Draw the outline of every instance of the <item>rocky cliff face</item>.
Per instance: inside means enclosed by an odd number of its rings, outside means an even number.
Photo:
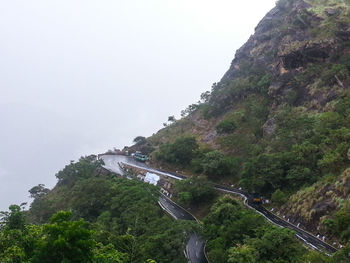
[[[350,17],[348,1],[280,0],[277,4],[261,21],[256,27],[255,32],[243,46],[237,51],[229,69],[224,75],[220,82],[214,84],[211,93],[207,96],[202,105],[191,104],[187,112],[194,113],[187,116],[194,125],[194,131],[201,133],[200,137],[203,142],[217,145],[216,141],[215,125],[229,113],[238,109],[251,96],[267,97],[265,117],[264,122],[261,126],[264,135],[268,137],[274,134],[276,127],[276,113],[287,105],[294,107],[303,107],[302,111],[327,111],[332,107],[329,103],[341,95],[349,87],[350,81],[349,75],[350,47]],[[215,122],[210,118],[215,117]]]
[[[316,65],[324,65],[349,60],[350,49],[349,45],[350,37],[349,4],[340,1],[319,1],[280,1],[278,5],[265,16],[255,29],[255,33],[242,48],[238,50],[230,68],[220,82],[227,83],[241,76],[246,67],[255,68],[262,68],[271,75],[271,81],[268,91],[269,97],[273,99],[276,106],[286,102],[288,92],[292,91],[299,92],[294,105],[303,105],[309,108],[322,107],[341,93],[341,89],[348,87],[349,83],[348,75],[336,71],[327,83],[315,83],[315,77],[322,75],[321,68],[316,72],[311,72],[306,76],[310,68]],[[328,85],[327,89],[315,90],[315,88],[322,88],[322,84]],[[305,77],[305,80],[295,81],[295,77]]]

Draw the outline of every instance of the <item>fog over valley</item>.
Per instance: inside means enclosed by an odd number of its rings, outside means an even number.
[[[198,100],[201,93],[211,88],[212,83],[217,82],[228,68],[236,50],[253,34],[255,26],[275,4],[274,0],[230,1],[226,0],[210,1],[164,1],[159,0],[141,1],[82,1],[46,1],[42,0],[26,1],[3,1],[0,10],[0,30],[2,34],[0,45],[0,119],[1,123],[0,136],[0,210],[6,210],[10,204],[28,201],[28,190],[41,182],[51,188],[56,183],[55,174],[72,160],[77,160],[80,156],[104,152],[114,147],[121,148],[132,143],[133,138],[139,135],[148,136],[160,129],[169,116],[174,115],[179,119],[180,111]]]

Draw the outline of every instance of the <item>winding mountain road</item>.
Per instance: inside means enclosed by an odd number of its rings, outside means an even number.
[[[155,172],[178,179],[180,178],[167,173],[156,170],[148,167],[143,163],[138,162],[133,159],[124,156],[112,155],[105,155],[100,158],[105,162],[104,168],[112,172],[119,174],[124,174],[123,170],[120,168],[119,163],[125,163],[129,165],[134,167],[141,168],[150,172]],[[190,237],[186,246],[186,255],[191,263],[208,263],[204,252],[205,242],[202,238],[195,233],[191,233]],[[169,198],[162,194],[159,198],[158,203],[162,209],[172,216],[176,220],[184,220],[197,221],[195,217],[183,208],[174,202]],[[181,178],[184,179],[185,177]]]
[[[249,202],[249,193],[243,190],[215,184],[214,187],[218,191],[241,195],[245,200],[245,205],[259,213],[269,221],[281,227],[286,227],[295,231],[298,238],[306,244],[314,249],[325,252],[328,254],[336,252],[337,249],[320,239],[310,233],[275,215],[262,206]],[[119,162],[127,164],[136,168],[140,168],[147,171],[165,175],[181,181],[187,177],[177,174],[161,171],[148,167],[146,164],[138,162],[129,157],[114,155],[105,155],[101,157],[105,163],[105,168],[113,172],[121,174],[123,173],[118,164]],[[176,218],[188,220],[194,220],[193,216],[170,200],[170,199],[164,196],[160,198],[160,202],[169,209],[170,213],[174,214]],[[208,261],[192,261],[197,254],[196,250],[192,250],[197,246],[193,246],[192,235],[189,241],[190,249],[188,249],[188,254],[191,255],[191,263],[204,262]]]
[[[206,259],[204,251],[205,241],[199,236],[194,232],[190,237],[186,246],[186,253],[188,258],[190,259],[191,263],[208,263],[207,259]],[[165,195],[161,195],[159,199],[159,203],[162,208],[173,217],[176,219],[196,221],[195,217],[187,211],[174,202]]]
[[[253,209],[263,216],[268,220],[276,225],[289,228],[295,231],[297,237],[305,243],[310,246],[314,249],[328,253],[333,253],[337,251],[337,249],[320,239],[310,233],[279,217],[272,213],[262,206],[252,203],[248,201],[249,194],[245,191],[219,185],[215,185],[214,187],[216,190],[235,194],[239,194],[245,198],[245,203],[248,207]]]

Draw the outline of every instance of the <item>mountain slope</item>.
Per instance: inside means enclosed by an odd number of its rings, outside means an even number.
[[[272,200],[274,206],[280,206],[293,194],[285,209],[292,207],[294,203],[303,202],[297,192],[316,183],[316,185],[338,184],[343,181],[338,178],[350,164],[348,157],[350,146],[350,2],[346,0],[307,0],[281,0],[262,20],[255,29],[255,34],[237,51],[229,69],[218,83],[214,83],[211,91],[201,94],[201,102],[190,106],[182,112],[183,118],[170,124],[151,137],[142,145],[137,145],[137,149],[155,149],[151,156],[154,164],[173,166],[176,169],[186,169],[198,174],[205,174],[214,180],[240,185],[252,192],[257,192]],[[314,214],[306,220],[300,209],[293,209],[294,218],[301,220],[306,225],[318,230],[321,218],[329,214],[326,208],[322,214]],[[323,192],[310,191],[313,199],[318,200]],[[195,138],[196,145],[191,143],[190,153],[185,145],[191,138]],[[338,203],[334,203],[332,211],[337,211],[342,206]],[[341,199],[348,200],[347,192]],[[341,238],[338,230],[337,238]]]

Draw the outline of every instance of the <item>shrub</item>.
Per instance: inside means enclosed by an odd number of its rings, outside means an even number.
[[[280,190],[278,189],[272,194],[271,199],[271,201],[277,205],[281,206],[282,205],[287,202],[288,198],[286,194]]]
[[[181,203],[186,205],[199,203],[207,201],[211,199],[215,196],[215,191],[210,183],[205,176],[194,176],[188,178],[184,180],[178,181],[176,182],[175,187],[178,193],[178,199]]]
[[[322,80],[324,83],[325,84],[334,84],[336,81],[336,77],[341,80],[343,80],[347,78],[349,74],[349,73],[348,69],[346,65],[338,64],[333,64],[329,69],[324,71],[322,74]]]
[[[232,157],[224,156],[221,152],[217,151],[212,151],[205,154],[202,160],[202,168],[204,173],[209,176],[221,176],[230,175],[238,170],[239,166],[239,160],[234,157]]]
[[[174,143],[165,143],[167,144],[161,146],[159,151],[156,155],[156,159],[164,161],[171,163],[183,165],[188,165],[191,161],[195,155],[195,152],[198,148],[199,147],[194,137],[187,137],[183,136],[177,139],[176,139]]]
[[[224,133],[230,133],[234,131],[237,127],[236,121],[231,119],[227,119],[222,121],[216,126],[216,128],[217,132],[221,134]]]
[[[267,93],[269,87],[271,82],[271,75],[269,74],[264,75],[262,78],[261,78],[257,84],[258,87],[261,88],[262,93]]]

